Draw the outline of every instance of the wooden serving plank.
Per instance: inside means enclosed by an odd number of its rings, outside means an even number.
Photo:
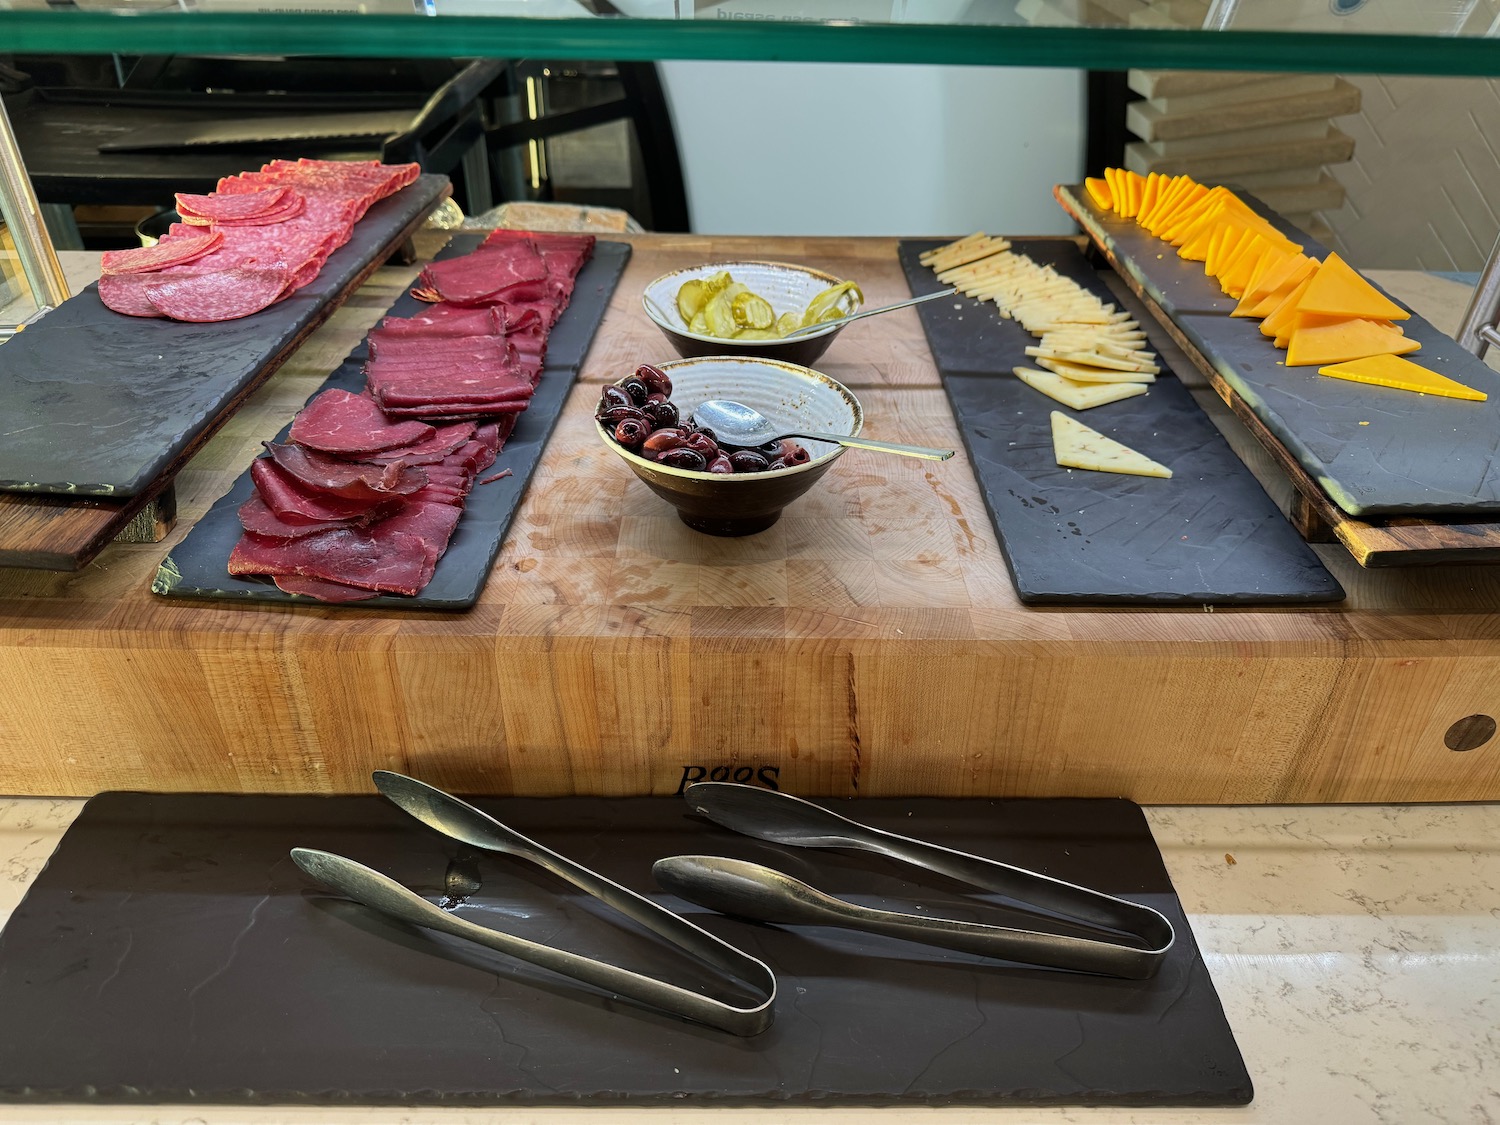
[[[478,474],[481,480],[507,470],[510,475],[483,485],[477,483],[466,499],[463,515],[428,585],[416,596],[386,595],[339,605],[345,609],[469,609],[478,597],[555,424],[630,255],[629,243],[599,241],[576,281],[571,302],[549,334],[545,369],[535,394],[491,467]],[[152,584],[153,593],[171,597],[325,606],[319,599],[285,593],[269,578],[229,575],[228,560],[242,533],[237,511],[255,490],[248,469],[163,561]],[[318,390],[337,388],[358,394],[365,390],[366,338]],[[484,240],[482,234],[460,234],[439,257],[447,258],[473,251]],[[411,317],[427,306],[407,292],[392,305],[386,315]],[[274,439],[285,443],[290,425]]]
[[[359,286],[412,236],[435,206],[452,193],[445,176],[423,176],[397,194],[374,205],[356,227],[352,239],[330,257],[319,279],[279,305],[239,321],[204,326],[122,317],[103,307],[93,285],[0,348],[0,416],[35,418],[40,391],[25,373],[42,371],[45,382],[60,383],[49,373],[99,369],[101,356],[128,357],[105,378],[59,388],[59,401],[44,406],[41,423],[20,440],[0,445],[0,567],[74,571],[86,564],[159,493],[220,427]],[[124,447],[90,437],[111,431],[130,432]],[[81,483],[47,482],[71,474]],[[86,428],[75,424],[80,416],[92,420]],[[162,357],[153,375],[152,356]]]
[[[1139,230],[1134,223],[1116,219],[1106,234],[1103,215],[1082,192],[1061,184],[1054,190],[1058,201],[1080,224],[1129,289],[1138,296],[1244,426],[1260,442],[1294,486],[1300,499],[1293,513],[1294,521],[1311,541],[1340,541],[1364,568],[1462,563],[1500,563],[1500,520],[1478,511],[1468,518],[1412,515],[1359,518],[1342,509],[1254,406],[1225,375],[1221,356],[1207,354],[1201,344],[1205,328],[1216,320],[1228,320],[1193,300],[1190,277],[1171,262],[1162,267],[1153,254],[1181,263],[1168,244],[1150,238],[1160,248],[1146,259],[1124,229]],[[1467,403],[1454,405],[1489,406],[1500,404],[1500,395],[1492,394],[1489,404]],[[1416,402],[1442,403],[1431,396],[1406,396]],[[1423,319],[1424,339],[1438,331]],[[1249,330],[1262,340],[1254,322],[1245,322]],[[1198,329],[1190,334],[1183,328],[1190,323]],[[1488,366],[1479,367],[1493,377]]]
[[[1170,369],[1164,369],[1145,395],[1075,412],[1021,382],[1012,372],[1015,366],[1036,366],[1023,350],[1037,339],[1014,321],[1003,319],[992,303],[959,296],[918,306],[921,319],[1022,602],[1039,605],[1235,605],[1337,602],[1345,594]],[[1057,410],[1172,468],[1170,480],[1062,469],[1054,457],[1050,417]],[[1012,249],[1072,280],[1109,304],[1115,300],[1073,241],[1014,240]],[[939,242],[902,242],[901,259],[914,295],[943,287],[917,256]]]

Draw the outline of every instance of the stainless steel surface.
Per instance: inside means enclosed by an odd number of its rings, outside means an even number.
[[[1094,939],[879,911],[880,931],[915,940],[1033,964],[1140,979],[1154,975],[1176,938],[1170,920],[1152,908],[996,861],[862,825],[800,798],[753,786],[708,781],[688,786],[685,795],[691,809],[724,827],[758,839],[789,846],[862,850],[919,867],[1006,896],[1015,906],[1106,932]],[[711,899],[738,904],[732,912],[774,921],[748,911],[756,908],[808,910],[811,902],[851,926],[862,909],[807,888],[816,899],[791,886],[797,882],[772,871],[773,880],[744,869],[759,865],[717,866],[728,862],[701,857],[673,857],[656,864],[658,879],[680,896],[718,910]]]
[[[779,429],[766,417],[752,408],[731,400],[708,400],[694,409],[692,417],[694,422],[713,431],[720,443],[737,446],[754,447],[785,437],[799,437],[830,442],[844,446],[936,460],[945,460],[954,456],[954,451],[928,447],[904,445],[824,432]]]
[[[69,288],[42,217],[41,209],[24,167],[19,149],[4,106],[0,102],[0,213],[11,233],[23,271],[38,307],[57,307],[70,296]]]
[[[770,967],[648,899],[540,845],[465,802],[413,778],[378,770],[373,776],[376,787],[397,806],[441,834],[481,850],[514,856],[532,862],[617,910],[668,941],[746,985],[766,998],[752,1006],[738,1006],[609,964],[483,927],[456,917],[385,876],[344,857],[311,849],[293,849],[293,860],[312,877],[372,909],[416,925],[447,932],[658,1009],[741,1036],[755,1035],[767,1029],[773,1020],[776,982]]]
[[[1500,239],[1497,239],[1472,294],[1454,337],[1457,343],[1482,359],[1492,341],[1483,335],[1481,330],[1487,327],[1493,328],[1500,317]]]
[[[957,288],[950,288],[898,302],[855,312],[842,317],[832,319],[799,328],[785,334],[781,339],[791,339],[821,331],[832,325],[843,325],[853,321],[886,313],[957,293]]]

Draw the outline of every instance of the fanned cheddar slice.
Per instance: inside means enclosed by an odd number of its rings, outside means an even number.
[[[1055,458],[1058,464],[1065,467],[1130,475],[1169,478],[1173,475],[1171,470],[1122,444],[1107,437],[1061,412],[1055,411],[1050,415]]]
[[[1397,320],[1407,319],[1411,313],[1387,298],[1336,254],[1330,253],[1319,270],[1317,279],[1304,294],[1301,305],[1306,311],[1329,315],[1374,319]]]
[[[1270,313],[1316,266],[1316,261],[1302,254],[1289,254],[1284,259],[1269,267],[1247,289],[1231,316],[1242,317],[1246,316],[1261,317]]]
[[[1107,181],[1103,179],[1089,177],[1084,180],[1084,186],[1095,204],[1102,210],[1113,210],[1113,193]]]
[[[1121,217],[1133,219],[1138,212],[1144,187],[1145,179],[1138,174],[1127,170],[1124,174],[1124,184],[1126,192],[1126,207]]]
[[[1287,367],[1341,363],[1383,354],[1399,355],[1419,350],[1421,342],[1405,337],[1401,330],[1388,322],[1362,318],[1344,318],[1325,324],[1305,324],[1290,331],[1286,363]]]
[[[1177,222],[1179,217],[1194,208],[1211,190],[1204,185],[1196,183],[1187,177],[1183,177],[1185,182],[1182,188],[1170,198],[1151,220],[1150,231],[1159,237],[1165,237],[1165,233],[1169,227]]]
[[[1167,178],[1155,172],[1148,174],[1145,180],[1135,216],[1137,222],[1155,206],[1163,181]]]
[[[1013,373],[1029,386],[1073,409],[1084,410],[1148,393],[1147,385],[1138,383],[1085,383],[1071,380],[1052,372],[1017,366]]]
[[[1320,368],[1318,374],[1346,380],[1414,392],[1475,401],[1487,401],[1487,394],[1454,381],[1395,355],[1384,354]]]
[[[1259,328],[1262,334],[1273,338],[1280,334],[1284,325],[1289,325],[1292,317],[1297,311],[1300,298],[1316,274],[1316,267],[1270,311],[1266,314]]]

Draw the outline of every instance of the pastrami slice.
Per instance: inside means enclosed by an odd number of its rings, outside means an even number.
[[[293,421],[289,435],[292,440],[305,447],[333,454],[359,454],[380,452],[418,444],[430,439],[436,432],[432,426],[417,422],[391,423],[372,399],[340,389],[330,389],[318,395],[305,405]]]
[[[294,444],[280,444],[268,442],[264,445],[277,466],[310,490],[358,501],[376,502],[384,498],[406,495],[417,491],[428,482],[425,469],[399,460],[384,466],[345,460]]]

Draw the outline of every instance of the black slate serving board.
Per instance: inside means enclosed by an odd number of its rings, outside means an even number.
[[[509,468],[512,474],[487,484],[477,484],[467,498],[464,513],[430,583],[415,597],[384,595],[364,601],[339,603],[339,608],[395,608],[461,610],[473,606],[589,348],[632,250],[628,243],[597,241],[593,255],[577,277],[571,302],[549,334],[544,374],[527,410],[523,412],[494,465],[479,476],[481,480]],[[255,489],[248,468],[161,563],[151,589],[159,595],[217,600],[328,605],[313,598],[284,593],[270,580],[228,574],[227,561],[242,531],[236,512]],[[363,365],[368,353],[364,340],[318,390],[337,388],[357,393],[365,388]],[[473,251],[484,238],[479,234],[457,235],[437,257],[446,258]],[[391,305],[388,316],[415,316],[424,305],[406,292]],[[290,424],[274,440],[286,441]]]
[[[1286,354],[1260,333],[1258,320],[1228,317],[1234,305],[1202,271],[1202,264],[1183,262],[1171,247],[1129,221],[1101,212],[1081,188],[1061,187],[1058,193],[1088,232],[1171,318],[1220,375],[1343,511],[1356,517],[1495,515],[1500,509],[1500,375],[1417,314],[1400,324],[1407,336],[1422,343],[1421,349],[1405,358],[1490,395],[1486,402],[1463,401],[1347,382],[1317,375],[1316,366],[1285,367]],[[1326,258],[1327,249],[1241,191],[1240,195],[1313,256]]]
[[[451,859],[473,872],[475,863],[381,798],[108,794],[90,801],[0,935],[0,1098],[11,1101],[365,1104],[1030,1104],[1219,1105],[1248,1103],[1252,1085],[1142,812],[1122,800],[869,800],[833,803],[864,822],[997,858],[1155,906],[1172,920],[1178,939],[1155,980],[1129,981],[1029,968],[846,930],[760,925],[703,912],[657,890],[649,874],[652,860],[671,854],[724,854],[768,863],[855,902],[1014,924],[1019,915],[930,876],[865,855],[776,848],[691,817],[678,798],[500,798],[475,802],[522,833],[688,916],[771,965],[780,979],[774,1026],[758,1037],[738,1038],[617,999],[451,938],[397,925],[317,886],[289,861],[291,846],[314,846],[359,859],[438,901]],[[713,979],[586,896],[521,861],[490,856],[476,862],[482,886],[459,912],[478,922],[686,984],[714,987]]]
[[[1344,592],[1177,379],[1165,369],[1145,395],[1082,411],[1072,411],[1020,382],[1011,372],[1015,366],[1038,366],[1023,350],[1038,340],[1014,322],[1000,318],[993,304],[957,296],[917,307],[1021,601],[1031,605],[1327,603],[1343,599]],[[1055,463],[1049,416],[1056,409],[1173,469],[1169,480],[1064,469]],[[1019,240],[1013,247],[1110,301],[1114,300],[1077,248],[1064,240]],[[900,258],[914,296],[942,287],[917,258],[942,242],[901,242]]]
[[[143,492],[243,392],[283,359],[297,339],[351,289],[372,261],[396,250],[398,237],[449,193],[447,176],[423,175],[398,193],[373,205],[354,228],[350,241],[331,255],[317,279],[285,300],[250,317],[207,325],[124,316],[105,308],[93,283],[0,348],[0,490],[120,498]]]

